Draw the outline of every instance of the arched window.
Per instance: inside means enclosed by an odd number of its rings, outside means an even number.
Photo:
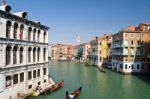
[[[38,48],[37,59],[38,63],[39,62],[40,56],[40,48]]]
[[[28,50],[28,61],[30,64],[31,60],[31,47],[29,47]]]
[[[28,40],[31,41],[31,33],[32,29],[33,28],[29,27],[28,32]]]
[[[40,39],[40,30],[38,30],[37,40],[39,43]]]
[[[44,31],[43,41],[45,44],[46,40],[46,31]]]
[[[17,39],[17,35],[18,25],[16,22],[14,25],[13,38],[16,39]]]
[[[36,48],[34,48],[33,51],[33,62],[35,62],[36,56]]]
[[[43,51],[43,59],[45,62],[46,56],[46,48],[44,48]]]
[[[36,29],[34,29],[33,32],[33,41],[35,41],[36,35]]]
[[[23,47],[21,47],[20,50],[20,63],[23,63]]]
[[[16,45],[13,49],[13,64],[16,64],[17,62],[17,47]]]
[[[6,65],[9,65],[11,61],[11,46],[7,46],[6,49]]]
[[[9,21],[7,21],[6,26],[6,38],[10,38],[11,28],[11,22]]]
[[[23,40],[23,36],[24,26],[22,24],[20,27],[20,35],[19,33],[20,40]]]

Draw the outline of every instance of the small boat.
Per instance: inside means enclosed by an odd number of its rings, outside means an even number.
[[[53,92],[64,86],[64,81],[63,80],[51,86],[50,91],[51,92]]]
[[[66,99],[74,99],[78,96],[79,96],[82,89],[82,85],[81,87],[77,89],[73,92],[69,94],[68,90],[67,92],[66,90]]]

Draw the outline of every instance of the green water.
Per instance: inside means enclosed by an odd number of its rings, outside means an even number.
[[[114,72],[110,70],[106,70],[106,73],[101,73],[94,67],[88,67],[83,64],[79,64],[79,63],[63,61],[64,62],[58,61],[50,61],[49,66],[49,70],[50,74],[53,78],[55,81],[59,81],[63,79],[65,82],[64,87],[56,92],[54,93],[36,97],[32,97],[29,99],[65,99],[65,91],[67,90],[72,92],[75,89],[82,85],[83,87],[81,94],[77,99],[150,99],[150,80],[149,76],[142,76],[138,77],[133,75],[122,75]]]

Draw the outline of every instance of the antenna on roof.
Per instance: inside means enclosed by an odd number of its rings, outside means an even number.
[[[2,6],[6,5],[6,0],[2,0]]]

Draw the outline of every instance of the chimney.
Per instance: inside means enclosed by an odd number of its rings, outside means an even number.
[[[6,5],[6,1],[4,0],[2,0],[2,6]]]

